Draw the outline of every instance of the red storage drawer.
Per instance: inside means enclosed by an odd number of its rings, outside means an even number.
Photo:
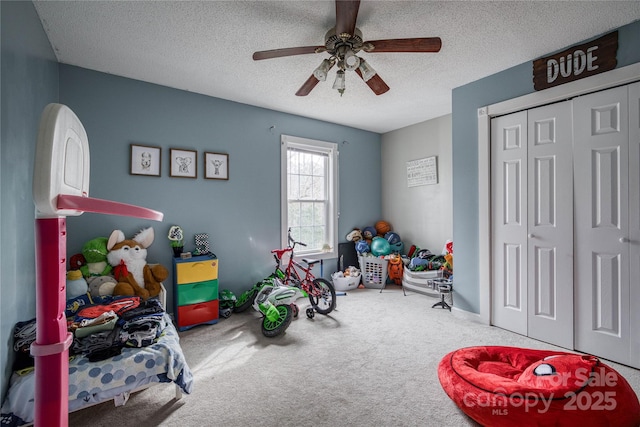
[[[195,304],[180,306],[177,308],[178,312],[178,329],[181,331],[188,329],[199,324],[214,324],[218,322],[219,308],[219,302],[217,299],[212,301]]]

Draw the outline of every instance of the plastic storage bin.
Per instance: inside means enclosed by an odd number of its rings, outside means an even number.
[[[346,291],[358,288],[362,275],[358,276],[354,276],[340,277],[336,276],[332,277],[333,284],[336,291]]]
[[[382,289],[385,285],[388,275],[388,260],[381,258],[371,256],[369,257],[360,255],[359,260],[363,285],[368,288]]]

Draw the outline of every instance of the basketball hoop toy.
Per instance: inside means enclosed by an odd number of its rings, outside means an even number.
[[[65,314],[66,290],[66,216],[80,216],[84,212],[125,216],[162,221],[163,213],[146,208],[89,197],[90,160],[87,134],[78,117],[66,105],[51,103],[44,108],[40,121],[35,156],[33,182],[33,198],[36,209],[35,229],[36,269],[36,339],[30,350],[35,362],[35,403],[34,426],[68,426],[68,351],[74,336],[68,332]]]

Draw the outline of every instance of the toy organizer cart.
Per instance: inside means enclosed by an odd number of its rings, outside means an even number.
[[[385,285],[388,273],[388,260],[381,258],[370,256],[360,256],[359,259],[363,285],[368,288],[382,289]]]
[[[87,134],[78,117],[66,106],[59,104],[48,104],[42,113],[37,139],[34,167],[33,186],[33,198],[36,209],[35,241],[36,255],[36,340],[30,347],[35,364],[35,404],[34,425],[64,427],[68,426],[69,364],[68,349],[72,342],[72,336],[67,330],[67,324],[64,312],[66,297],[66,216],[77,216],[85,212],[129,216],[159,221],[164,217],[162,213],[141,207],[88,197],[90,160]]]

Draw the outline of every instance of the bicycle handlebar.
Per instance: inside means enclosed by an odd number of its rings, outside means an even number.
[[[293,247],[296,245],[300,245],[304,247],[308,246],[307,245],[307,244],[300,242],[295,241],[291,236],[291,228],[289,228],[288,231],[288,241],[290,246]]]

